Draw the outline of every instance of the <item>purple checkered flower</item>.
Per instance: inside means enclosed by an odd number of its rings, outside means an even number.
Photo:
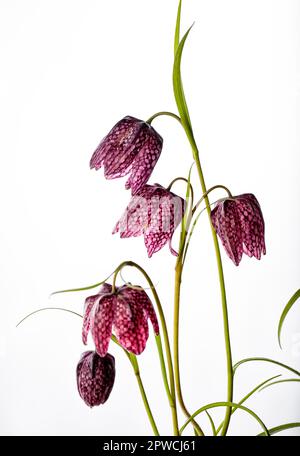
[[[98,294],[87,298],[85,303],[82,336],[83,343],[86,344],[89,330],[90,330],[94,341],[97,352],[101,356],[106,356],[113,330],[119,343],[127,350],[137,355],[144,351],[149,334],[148,319],[150,319],[154,329],[155,335],[159,334],[159,328],[157,318],[152,304],[147,294],[142,288],[125,285],[116,289],[112,294],[112,286],[106,283],[101,288]]]
[[[237,267],[238,266],[244,253],[250,257],[254,256],[255,258],[260,259],[262,254],[266,254],[264,234],[265,228],[263,216],[258,202],[256,198],[253,194],[244,194],[224,199],[219,201],[211,214],[212,223],[228,255]]]
[[[111,355],[107,353],[105,357],[101,357],[94,351],[88,351],[83,353],[77,367],[77,385],[80,396],[88,406],[93,407],[97,405],[104,404],[107,400],[112,390],[115,378],[115,358]]]
[[[100,143],[93,155],[90,161],[90,168],[94,168],[97,170],[103,166],[106,179],[112,179],[122,177],[130,173],[130,176],[125,185],[126,189],[131,188],[132,194],[136,194],[139,190],[148,180],[159,157],[162,149],[163,140],[159,134],[155,131],[151,125],[143,121],[130,116],[126,116],[114,126],[108,134]]]
[[[149,258],[158,251],[168,242],[171,254],[178,255],[171,245],[171,241],[175,230],[181,221],[184,213],[184,200],[158,184],[154,185],[146,185],[135,195],[131,199],[124,213],[114,228],[113,233],[119,232],[121,238],[128,238],[143,235]]]

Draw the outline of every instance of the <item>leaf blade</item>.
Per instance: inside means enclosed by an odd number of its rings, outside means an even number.
[[[300,376],[300,372],[293,368],[278,361],[270,359],[271,358],[258,357],[254,357],[252,358],[246,358],[237,362],[233,367],[233,373],[235,374],[236,371],[239,366],[245,363],[253,361],[260,361],[272,363],[279,366],[284,368],[292,372],[298,376]]]
[[[262,382],[254,388],[245,396],[237,403],[240,405],[241,405],[250,397],[264,385],[270,381],[281,376],[281,374],[272,377]],[[219,433],[223,426],[224,420],[218,427],[216,431],[216,435]],[[238,409],[237,407],[233,407],[232,410],[232,414]]]
[[[281,349],[282,349],[281,340],[281,333],[282,327],[286,317],[290,310],[293,306],[295,302],[299,299],[300,295],[300,289],[298,289],[293,295],[288,302],[285,307],[281,315],[278,326],[278,342]]]
[[[280,432],[284,430],[300,427],[300,422],[291,422],[293,423],[289,423],[277,426],[270,429],[268,431],[270,435],[273,435]],[[265,433],[261,433],[257,435],[259,436],[263,436],[264,434]]]
[[[294,382],[300,382],[300,379],[290,378],[292,379],[284,379],[272,382],[264,386],[259,390],[260,392],[265,389],[273,385],[281,383]]]
[[[190,422],[191,421],[199,414],[209,409],[219,407],[236,407],[241,409],[245,411],[258,421],[264,431],[261,435],[265,435],[269,436],[270,435],[268,430],[265,424],[264,423],[257,414],[250,409],[242,405],[233,402],[223,401],[224,402],[219,402],[211,403],[207,405],[202,407],[192,414],[190,418],[188,418],[184,424],[180,429],[179,434],[181,435],[183,431]]]
[[[177,106],[179,113],[181,119],[184,127],[188,129],[189,134],[193,136],[191,122],[189,113],[186,101],[182,82],[181,73],[181,63],[182,55],[185,43],[190,31],[193,26],[193,24],[187,31],[180,42],[178,46],[174,60],[173,71],[173,87],[174,95]]]
[[[174,54],[176,57],[176,54],[180,40],[180,34],[181,18],[182,0],[179,0],[178,8],[177,11],[176,24],[175,28],[174,45]]]
[[[41,308],[34,311],[30,313],[23,318],[17,323],[16,328],[28,318],[33,315],[42,311],[49,310],[57,310],[64,311],[70,313],[71,313],[80,317],[82,318],[84,317],[80,314],[71,310],[63,308],[57,307],[44,307],[46,308]]]

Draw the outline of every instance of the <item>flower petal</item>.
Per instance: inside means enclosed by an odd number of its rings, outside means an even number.
[[[238,211],[237,210],[235,201],[227,199],[218,203],[211,213],[211,217],[212,223],[230,259],[231,259],[237,267],[241,260],[243,252],[242,241],[242,233]]]
[[[138,153],[133,162],[131,174],[125,185],[126,190],[127,189],[131,188],[132,194],[133,195],[137,194],[139,190],[143,187],[148,180],[158,160],[161,153],[163,141],[162,137],[149,125],[145,124],[145,140],[143,145],[140,149]]]
[[[84,308],[84,313],[82,331],[82,340],[84,345],[88,344],[87,343],[87,338],[90,327],[90,315],[93,307],[97,299],[99,299],[99,295],[96,295],[86,298]]]
[[[111,292],[112,288],[111,284],[105,283],[101,286],[101,287],[98,294],[86,298],[84,308],[84,312],[82,331],[82,340],[85,346],[87,343],[87,338],[90,327],[90,322],[91,312],[93,308],[93,307],[100,298],[102,296]]]
[[[134,144],[136,138],[144,122],[131,116],[126,116],[116,124],[100,143],[93,155],[90,162],[90,168],[100,169],[105,164],[105,174],[107,178],[121,177],[127,173],[137,152],[135,149]]]
[[[150,259],[154,253],[156,253],[163,248],[168,241],[169,241],[173,234],[167,233],[154,232],[150,231],[150,232],[144,234],[144,242],[147,250],[148,256]],[[176,252],[172,250],[171,249],[171,253],[173,254]]]
[[[90,319],[91,331],[95,346],[98,353],[102,357],[106,355],[111,337],[112,333],[112,325],[115,313],[116,299],[115,295],[104,295],[94,307]]]
[[[250,257],[254,256],[258,259],[261,259],[261,253],[266,254],[266,250],[264,236],[264,221],[260,206],[257,200],[253,194],[244,194],[236,197],[236,202],[242,228],[243,248],[244,252]]]
[[[114,322],[114,329],[117,339],[124,348],[137,355],[138,355],[144,351],[149,334],[146,312],[136,299],[121,293],[117,295],[117,301]]]
[[[141,196],[137,195],[132,197],[124,213],[119,220],[114,228],[113,233],[120,232],[120,237],[123,238],[136,237],[142,235],[145,226],[147,222],[148,207],[147,206],[147,200]]]
[[[151,323],[152,323],[155,334],[158,335],[159,333],[159,326],[156,314],[152,303],[148,295],[143,288],[138,286],[132,287],[125,285],[120,290],[120,295],[127,297],[128,300],[135,302],[144,309],[148,318],[150,318]]]

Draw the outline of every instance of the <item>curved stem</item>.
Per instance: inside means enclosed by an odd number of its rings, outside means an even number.
[[[193,133],[190,126],[183,121],[182,124],[192,149],[193,157],[195,161],[200,182],[209,219],[213,240],[218,271],[219,282],[221,295],[224,336],[225,341],[227,376],[227,401],[228,403],[232,402],[233,396],[233,377],[232,360],[230,336],[226,293],[223,268],[219,245],[216,233],[212,225],[210,216],[211,212],[210,203],[207,193],[207,190],[199,156],[199,153]],[[227,406],[223,427],[221,435],[226,435],[230,421],[231,411],[231,406]]]
[[[185,415],[192,423],[197,434],[198,435],[203,436],[204,434],[202,430],[198,424],[191,416],[185,405],[182,393],[180,375],[179,352],[179,322],[180,300],[181,280],[182,274],[182,270],[183,266],[180,257],[179,258],[176,265],[175,272],[175,280],[174,303],[174,369],[175,375],[176,389],[178,400],[182,410]]]
[[[261,387],[262,387],[272,380],[281,376],[281,374],[279,374],[268,379],[261,383],[253,389],[237,403],[240,405],[241,405],[250,397],[257,391],[259,391]],[[218,427],[216,431],[216,435],[218,435],[218,434],[222,428],[224,422],[222,422]],[[238,409],[237,407],[233,407],[232,410],[232,414]]]
[[[176,401],[175,388],[175,384],[171,351],[169,339],[166,322],[162,306],[158,295],[153,283],[151,279],[144,269],[139,265],[132,261],[126,261],[121,263],[115,271],[114,282],[115,284],[115,279],[118,273],[122,268],[126,266],[133,267],[140,271],[147,281],[150,287],[154,297],[159,315],[163,334],[169,375],[170,386],[170,390],[166,387],[169,385],[168,381],[165,377],[164,382],[166,389],[167,393],[172,414],[172,418],[174,435],[179,435],[178,424]],[[164,377],[165,373],[163,365],[162,366],[162,373]],[[162,352],[159,352],[160,360],[163,355]]]
[[[232,198],[232,195],[230,191],[226,186],[222,185],[215,185],[205,192],[200,199],[196,204],[193,209],[193,215],[201,203],[209,193],[216,189],[220,188],[225,190],[227,193],[229,198]]]
[[[146,122],[146,123],[151,124],[152,121],[156,118],[160,116],[168,116],[174,118],[180,123],[181,123],[181,120],[179,116],[174,113],[166,111],[160,111],[162,112],[158,112],[151,116]]]
[[[253,416],[259,423],[263,429],[263,431],[264,431],[262,435],[270,436],[270,434],[265,424],[264,423],[257,414],[250,409],[242,405],[233,402],[227,403],[229,402],[214,402],[216,403],[211,403],[198,409],[195,413],[193,413],[192,417],[187,420],[181,428],[180,431],[180,435],[181,435],[183,431],[192,419],[199,414],[207,410],[212,408],[228,406],[238,408],[245,411],[249,414]]]
[[[170,191],[173,185],[178,181],[182,181],[186,182],[189,187],[191,194],[192,203],[191,203],[193,206],[194,196],[194,192],[193,187],[189,181],[189,180],[183,177],[178,177],[174,179],[170,182],[170,183],[166,189],[166,190]]]

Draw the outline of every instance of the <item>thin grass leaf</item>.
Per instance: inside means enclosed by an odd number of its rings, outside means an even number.
[[[210,422],[213,434],[213,436],[216,436],[217,434],[216,428],[213,420],[210,414],[206,409],[205,411],[206,415],[207,415]]]
[[[180,39],[180,32],[181,18],[181,14],[182,0],[179,0],[178,8],[177,13],[176,23],[174,41],[174,56],[176,56],[176,53],[179,45]]]
[[[282,349],[281,340],[281,334],[282,326],[284,322],[287,315],[294,304],[299,298],[300,296],[300,289],[298,289],[290,299],[284,309],[281,315],[278,326],[278,340],[280,348]]]
[[[194,195],[193,197],[193,192],[191,184],[191,174],[194,163],[190,167],[188,175],[186,192],[186,196],[185,203],[186,201],[186,206],[182,220],[181,225],[181,229],[179,251],[180,255],[183,251],[185,244],[187,231],[187,227],[189,224],[191,219],[192,213],[193,203]]]
[[[80,317],[82,318],[84,317],[80,314],[71,310],[63,308],[57,307],[44,307],[46,308],[41,308],[34,311],[27,315],[17,323],[16,327],[17,327],[28,318],[33,315],[39,312],[46,310],[57,310],[64,311],[70,313],[71,313]]]
[[[50,295],[50,297],[57,294],[72,292],[76,292],[89,290],[100,286],[106,282],[115,272],[115,269],[111,274],[102,281],[98,283],[88,286],[79,288],[75,288],[63,290],[52,292]]]
[[[257,391],[264,385],[270,381],[281,376],[281,374],[274,376],[262,382],[257,386],[253,389],[237,403],[240,405],[241,405]],[[219,433],[223,426],[224,420],[219,426],[217,429],[216,434],[216,435]],[[233,414],[237,409],[237,407],[234,407],[231,413]]]
[[[173,89],[176,102],[179,113],[184,127],[185,127],[189,130],[189,134],[193,137],[191,122],[187,105],[183,88],[182,80],[181,75],[181,62],[183,49],[187,38],[190,31],[193,25],[192,25],[185,34],[179,44],[176,53],[174,61],[173,70]]]
[[[292,382],[300,382],[300,379],[291,378],[289,379],[284,379],[280,380],[270,383],[267,385],[262,387],[259,391],[261,391],[273,385],[281,383]]]
[[[218,402],[212,403],[202,407],[192,414],[191,416],[184,424],[181,428],[179,432],[180,436],[181,435],[183,431],[190,422],[192,420],[199,414],[209,409],[219,407],[234,407],[239,408],[243,410],[252,416],[260,425],[263,428],[264,432],[262,435],[266,435],[268,436],[270,435],[268,430],[265,424],[264,423],[257,414],[250,409],[242,405],[233,402],[229,402],[226,401],[222,402]]]
[[[275,360],[273,360],[269,358],[257,357],[253,357],[255,358],[247,358],[240,361],[236,363],[233,367],[233,373],[235,374],[236,371],[239,366],[245,363],[253,361],[260,361],[272,363],[279,366],[284,368],[292,372],[298,376],[300,376],[300,372],[293,368],[289,366]]]
[[[269,434],[272,435],[283,431],[289,429],[300,427],[300,422],[291,422],[293,423],[289,423],[274,427],[268,430]],[[260,436],[266,435],[263,433],[261,433],[257,435]]]

